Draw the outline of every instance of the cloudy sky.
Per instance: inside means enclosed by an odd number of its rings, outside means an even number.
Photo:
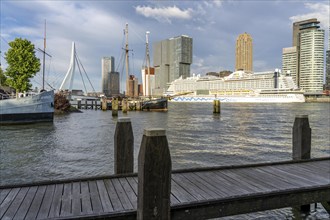
[[[238,35],[245,32],[249,33],[253,37],[254,55],[253,69],[257,72],[281,68],[281,58],[282,48],[292,46],[292,22],[310,18],[317,18],[321,23],[321,27],[326,30],[326,47],[328,47],[329,19],[329,0],[323,1],[313,0],[309,1],[297,0],[254,0],[188,1],[167,1],[163,0],[153,1],[130,1],[126,0],[118,1],[96,0],[92,1],[84,0],[58,1],[0,0],[1,18],[1,68],[6,69],[4,54],[8,49],[8,43],[18,37],[25,38],[35,44],[36,48],[43,48],[44,21],[47,20],[47,46],[46,51],[53,56],[46,59],[46,79],[53,87],[58,88],[65,75],[69,65],[71,52],[71,42],[75,41],[78,55],[93,85],[98,92],[101,88],[101,59],[105,56],[115,56],[116,69],[120,72],[124,69],[122,58],[124,43],[124,36],[123,31],[127,22],[129,26],[130,68],[130,72],[135,74],[141,80],[140,70],[145,60],[145,32],[150,30],[149,40],[151,44],[151,65],[152,63],[152,43],[180,35],[187,35],[193,38],[193,63],[191,67],[191,73],[204,74],[209,71],[234,70],[235,62],[235,43]],[[77,69],[74,84],[74,89],[84,89],[79,72]],[[40,87],[41,83],[40,73],[31,81],[34,85]],[[42,54],[37,51],[37,56],[41,58]],[[86,81],[88,91],[92,90]]]

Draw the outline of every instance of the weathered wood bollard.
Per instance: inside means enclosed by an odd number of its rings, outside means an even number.
[[[165,130],[163,129],[153,128],[155,129],[145,129],[140,148],[138,159],[138,192],[137,215],[137,220],[152,220],[161,219],[166,220],[170,219],[170,202],[171,180],[171,159]]]
[[[221,110],[220,105],[220,100],[217,100],[217,99],[213,101],[213,113],[218,114],[220,114]]]
[[[311,159],[311,129],[309,125],[308,115],[296,115],[292,131],[292,159],[295,160],[307,159]],[[300,208],[301,211],[306,213],[311,211],[310,210],[310,206],[309,204],[307,205],[302,205]]]
[[[85,103],[85,109],[88,109],[87,100],[86,98]]]
[[[121,117],[123,118],[118,118],[118,121],[116,125],[116,128],[114,136],[114,173],[116,174],[129,173],[133,173],[134,165],[134,139],[132,127],[130,118],[126,117]]]
[[[127,108],[128,102],[126,98],[125,97],[122,101],[122,111],[123,113],[127,113]]]
[[[101,100],[101,110],[106,111],[107,109],[107,102],[106,97],[103,96]]]
[[[81,109],[81,100],[78,100],[77,103],[77,108],[80,109]]]
[[[118,116],[118,98],[113,98],[112,101],[112,116]]]
[[[141,101],[136,101],[136,111],[141,111]]]

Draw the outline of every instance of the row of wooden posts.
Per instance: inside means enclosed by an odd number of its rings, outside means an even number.
[[[119,101],[118,98],[114,98],[111,103],[112,113],[113,116],[118,116],[118,111],[121,109],[123,113],[128,113],[126,112],[132,110],[137,111],[141,111],[143,102],[139,100],[135,100],[130,103],[127,98],[122,99],[122,101]],[[81,109],[83,105],[86,110],[88,106],[92,109],[96,109],[94,110],[100,109],[104,111],[108,110],[109,108],[109,104],[105,98],[101,98],[100,104],[98,104],[99,100],[90,100],[91,104],[88,104],[88,102],[86,99],[84,104],[81,100],[77,100],[77,109]]]
[[[171,181],[171,158],[165,129],[160,128],[145,129],[142,140],[138,157],[138,192],[137,215],[137,219],[170,219],[170,203]],[[115,174],[133,173],[134,169],[134,140],[131,122],[130,118],[118,118],[114,138],[114,170]],[[311,159],[311,130],[307,115],[296,115],[294,123],[292,137],[292,160]],[[300,210],[309,211],[311,205],[303,205]]]

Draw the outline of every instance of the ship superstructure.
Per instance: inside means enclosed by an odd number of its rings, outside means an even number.
[[[219,99],[220,101],[237,102],[304,102],[305,100],[303,95],[303,91],[298,88],[291,76],[282,74],[278,70],[274,72],[273,71],[254,73],[247,73],[243,71],[238,71],[234,72],[228,76],[223,78],[212,76],[206,76],[194,75],[185,79],[179,78],[171,83],[166,93],[167,96],[173,96],[172,101],[212,101],[215,99]]]

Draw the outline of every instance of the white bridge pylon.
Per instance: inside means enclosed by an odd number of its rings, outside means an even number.
[[[67,85],[69,83],[68,91],[72,91],[73,82],[75,70],[75,55],[76,51],[75,50],[75,42],[72,42],[72,48],[70,64],[69,68],[61,85],[59,89],[60,90],[65,90],[67,87],[64,86]]]

